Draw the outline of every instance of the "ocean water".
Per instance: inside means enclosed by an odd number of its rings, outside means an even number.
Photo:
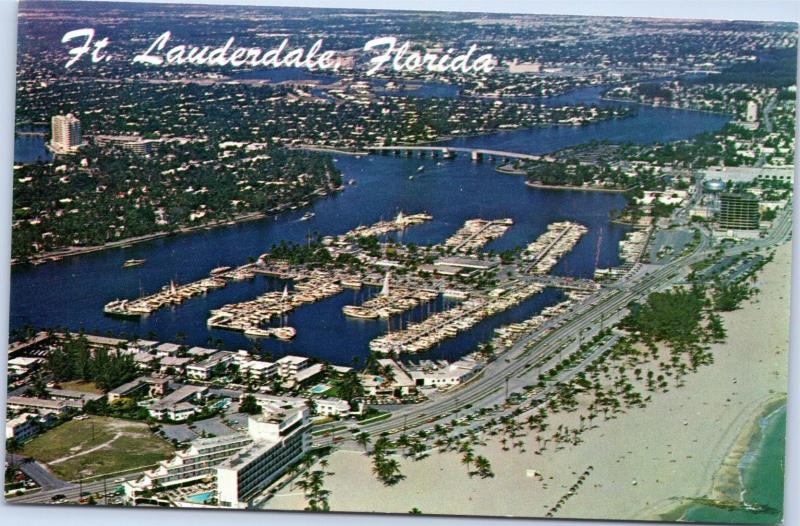
[[[690,522],[715,523],[772,524],[781,523],[783,515],[785,450],[786,436],[786,405],[785,404],[760,420],[760,432],[753,438],[750,449],[740,463],[741,480],[743,484],[742,505],[737,509],[731,510],[708,505],[691,506],[683,515],[683,520]]]

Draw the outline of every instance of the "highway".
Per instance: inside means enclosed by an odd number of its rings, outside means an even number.
[[[563,345],[572,342],[575,347],[581,337],[588,339],[598,332],[602,325],[613,324],[627,314],[626,308],[629,303],[642,300],[655,291],[681,281],[680,277],[688,273],[690,265],[702,260],[709,255],[710,240],[704,234],[697,247],[690,253],[659,266],[647,265],[611,288],[605,288],[566,315],[568,319],[555,319],[532,334],[520,340],[466,384],[419,404],[402,406],[392,411],[389,418],[359,426],[360,430],[375,436],[385,433],[392,435],[446,422],[460,408],[470,405],[469,411],[492,406],[504,398],[507,378],[509,383],[509,393],[537,382],[537,374],[523,374],[531,364],[559,349]],[[754,249],[779,244],[791,235],[791,207],[787,207],[780,215],[765,238],[746,241],[728,248],[725,254],[735,255]],[[316,440],[315,445],[330,446],[335,438],[348,439],[353,437],[348,429]],[[530,354],[526,354],[526,349],[546,327],[554,330],[539,343]],[[562,353],[572,352],[565,349]]]
[[[690,265],[710,255],[710,240],[704,234],[699,244],[692,252],[662,265],[643,265],[618,283],[602,289],[561,317],[549,321],[535,332],[521,339],[466,384],[443,393],[436,393],[429,401],[413,405],[402,406],[392,411],[390,418],[361,425],[352,424],[351,428],[365,431],[374,437],[384,433],[394,435],[448,422],[459,410],[474,412],[484,407],[489,408],[505,400],[507,382],[509,393],[518,392],[527,385],[535,384],[541,371],[531,366],[542,358],[557,352],[560,360],[577,349],[580,341],[588,340],[603,327],[612,325],[627,315],[627,305],[634,301],[640,301],[653,292],[681,281],[682,277],[690,271]],[[82,493],[95,493],[113,490],[119,483],[120,477],[116,476],[79,485],[75,483],[52,489],[45,489],[30,495],[9,499],[13,503],[49,503],[54,495],[65,495],[68,500],[76,500]],[[734,256],[753,249],[773,246],[790,239],[792,210],[789,206],[778,215],[773,227],[764,238],[745,241],[726,249],[726,255]],[[578,373],[609,348],[616,339],[612,338],[599,346],[577,366],[560,374],[558,380],[562,381]],[[314,447],[332,446],[334,439],[351,440],[353,435],[348,428],[314,440]],[[124,480],[137,479],[142,473],[125,475]],[[542,331],[549,328],[553,331],[542,338]],[[315,431],[331,428],[331,424],[318,427]],[[526,348],[537,340],[541,339],[530,351]],[[548,389],[536,398],[547,397]]]
[[[112,491],[121,484],[120,479],[129,480],[138,479],[142,473],[133,473],[123,477],[117,476],[107,478],[81,484],[71,483],[65,483],[66,485],[56,488],[46,489],[27,495],[8,499],[8,501],[17,504],[27,503],[28,504],[38,504],[51,502],[53,497],[57,495],[63,495],[68,500],[76,500],[83,494],[103,493],[105,491]],[[99,504],[102,499],[98,499]]]

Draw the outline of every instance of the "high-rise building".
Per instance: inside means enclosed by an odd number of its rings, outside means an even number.
[[[273,411],[265,410],[262,414],[250,416],[248,420],[248,433],[253,439],[253,443],[248,447],[241,450],[216,467],[217,492],[219,505],[225,507],[244,508],[249,507],[256,496],[281,476],[289,466],[301,459],[310,450],[310,436],[307,431],[310,426],[309,409],[304,405],[294,404]]]
[[[240,450],[249,446],[254,441],[249,435],[238,433],[210,438],[201,438],[193,440],[188,448],[177,452],[173,458],[160,461],[155,468],[144,473],[140,479],[128,481],[123,484],[127,499],[134,504],[137,497],[155,487],[168,488],[196,482],[213,476],[215,467]]]
[[[754,101],[750,100],[752,101],[748,101],[746,109],[746,122],[756,122],[758,119],[758,104]]]
[[[81,146],[82,142],[80,121],[72,113],[65,115],[59,115],[53,116],[51,120],[52,136],[50,145],[52,150],[58,153],[67,153],[76,151]]]
[[[738,193],[728,192],[720,194],[720,202],[719,225],[721,229],[748,230],[757,230],[759,226],[760,215],[759,212],[759,202],[756,196],[748,193]]]
[[[173,458],[160,461],[155,468],[146,472],[138,479],[125,482],[123,486],[127,502],[135,505],[140,498],[147,498],[155,490],[164,490],[216,479],[216,493],[219,506],[225,507],[246,508],[266,488],[280,477],[288,467],[302,458],[310,450],[310,412],[306,398],[272,396],[255,393],[255,397],[263,412],[248,417],[247,431],[211,438],[200,438],[193,440],[185,450],[177,451]]]

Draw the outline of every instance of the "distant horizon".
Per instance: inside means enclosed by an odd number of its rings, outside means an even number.
[[[800,3],[786,0],[776,1],[753,0],[733,3],[722,0],[704,0],[700,2],[685,0],[664,0],[654,3],[631,0],[602,0],[594,2],[575,2],[567,4],[555,4],[541,0],[509,0],[501,4],[480,0],[438,0],[434,6],[427,0],[406,0],[395,2],[385,2],[378,6],[375,2],[366,0],[285,0],[281,1],[259,0],[69,0],[76,1],[114,3],[112,2],[161,4],[230,5],[248,7],[269,7],[418,11],[441,11],[528,15],[540,15],[637,18],[688,20],[708,20],[800,23]],[[19,0],[19,3],[41,1],[49,0]],[[18,0],[0,0],[14,2]]]

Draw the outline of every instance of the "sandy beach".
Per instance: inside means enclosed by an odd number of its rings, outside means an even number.
[[[371,472],[371,461],[358,446],[339,450],[330,457],[325,487],[332,492],[329,503],[332,511],[364,511],[406,513],[414,507],[426,514],[541,517],[563,496],[589,466],[594,467],[580,488],[565,501],[555,517],[657,520],[689,499],[706,497],[728,499],[737,491],[737,464],[765,409],[784,398],[787,388],[791,243],[785,243],[776,250],[775,259],[760,272],[756,285],[762,292],[739,310],[722,314],[728,334],[726,343],[711,346],[715,363],[685,377],[685,386],[654,394],[646,407],[631,409],[609,421],[596,420],[597,426],[582,433],[580,445],[552,446],[538,456],[534,439],[526,437],[525,453],[515,448],[505,452],[497,437],[490,437],[485,446],[475,447],[475,455],[485,455],[491,462],[495,478],[470,477],[459,454],[434,452],[419,462],[397,457],[407,478],[391,488],[383,486]],[[287,486],[264,506],[269,509],[301,509],[306,505],[301,491]],[[575,416],[561,412],[550,419],[550,429],[573,420]],[[542,478],[532,476],[530,469],[542,474]]]

